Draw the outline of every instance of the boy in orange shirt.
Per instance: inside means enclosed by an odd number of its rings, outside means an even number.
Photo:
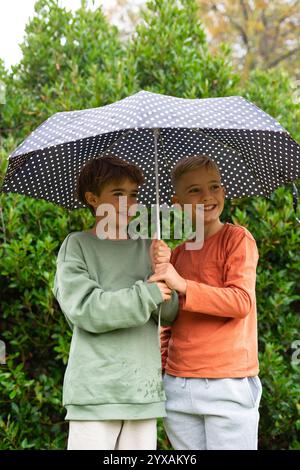
[[[184,242],[172,252],[170,263],[159,263],[164,249],[163,244],[157,244],[153,256],[156,263],[155,274],[150,278],[149,282],[164,281],[179,293],[180,303],[179,314],[171,327],[165,327],[161,329],[162,365],[165,371],[164,383],[167,399],[166,406],[167,416],[164,421],[166,431],[173,448],[177,450],[244,449],[257,449],[257,438],[259,415],[258,409],[262,391],[261,384],[258,377],[257,324],[255,286],[256,280],[256,268],[259,256],[254,238],[246,228],[228,223],[222,223],[219,218],[224,208],[225,189],[222,185],[218,167],[208,156],[195,156],[179,160],[172,172],[172,182],[175,190],[174,203],[191,204],[193,223],[196,219],[196,204],[204,204],[204,242],[201,249],[186,250]]]

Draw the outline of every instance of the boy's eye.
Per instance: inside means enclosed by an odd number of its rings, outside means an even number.
[[[196,193],[200,191],[200,189],[198,188],[191,188],[193,189],[189,190],[189,193]],[[212,191],[213,190],[216,190],[220,188],[220,185],[215,185],[211,186]]]
[[[113,193],[113,195],[118,197],[123,196],[125,195],[121,192],[115,192],[117,193]],[[130,197],[137,198],[138,195],[136,194],[131,194]]]

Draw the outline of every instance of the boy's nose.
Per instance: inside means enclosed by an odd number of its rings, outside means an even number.
[[[208,202],[212,199],[211,196],[209,188],[203,188],[202,191],[201,198],[204,204],[204,202]]]
[[[207,195],[201,198],[201,202],[200,203],[204,204],[208,204],[213,202],[213,200],[210,195]]]

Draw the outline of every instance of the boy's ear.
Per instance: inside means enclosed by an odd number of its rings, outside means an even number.
[[[173,194],[171,200],[172,204],[179,204],[179,200],[177,195],[175,194]]]

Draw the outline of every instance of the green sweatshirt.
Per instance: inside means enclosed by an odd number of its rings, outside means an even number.
[[[65,239],[60,248],[57,259],[57,268],[52,291],[73,331],[68,364],[65,374],[63,388],[63,404],[67,410],[66,420],[124,420],[145,419],[166,416],[165,407],[165,393],[163,389],[161,370],[161,360],[157,320],[159,307],[161,304],[161,325],[170,325],[177,315],[178,305],[177,293],[173,291],[171,301],[164,302],[157,284],[144,282],[151,273],[149,252],[151,240],[101,240],[90,232],[72,232]]]

